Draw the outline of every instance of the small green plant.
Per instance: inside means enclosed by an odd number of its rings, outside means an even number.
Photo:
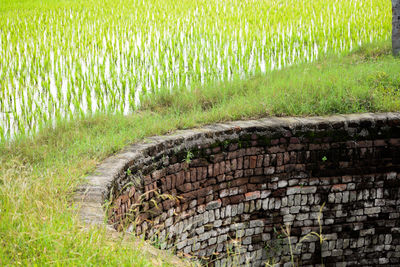
[[[323,162],[327,161],[327,157],[325,156],[323,156],[322,159]]]
[[[238,147],[239,149],[242,148],[242,143],[239,139],[238,143]]]
[[[186,156],[184,160],[183,161],[187,163],[188,164],[189,164],[194,156],[194,154],[189,150],[187,150]]]
[[[230,140],[225,140],[223,143],[224,150],[225,148],[226,150],[229,146],[230,142]]]

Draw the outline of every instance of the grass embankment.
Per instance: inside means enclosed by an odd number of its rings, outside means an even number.
[[[360,49],[340,59],[332,57],[315,63],[296,66],[246,80],[196,88],[189,92],[183,90],[172,94],[166,90],[144,102],[142,109],[129,116],[115,115],[97,115],[77,121],[60,123],[56,128],[43,130],[31,138],[21,138],[0,146],[0,265],[44,265],[48,264],[67,265],[153,265],[162,261],[162,257],[152,257],[134,243],[111,241],[103,229],[84,230],[76,215],[76,208],[72,203],[73,191],[87,173],[91,171],[99,161],[130,143],[139,141],[147,136],[164,134],[179,128],[187,128],[214,122],[275,115],[293,115],[298,116],[343,113],[389,111],[400,111],[400,60],[390,56],[390,45],[386,43]]]

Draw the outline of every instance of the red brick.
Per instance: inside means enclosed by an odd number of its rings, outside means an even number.
[[[211,178],[207,179],[205,184],[206,186],[213,185],[217,184],[217,180],[214,178]]]
[[[247,148],[246,151],[246,155],[250,156],[251,155],[256,155],[258,154],[260,149],[258,147],[252,146],[254,147]]]
[[[220,174],[219,172],[220,168],[219,167],[219,163],[215,163],[214,166],[213,171],[213,175],[216,176]]]
[[[256,184],[260,184],[266,181],[264,177],[262,176],[254,176],[256,177],[251,177],[250,179],[250,183]]]
[[[246,183],[245,185],[241,185],[238,190],[239,195],[240,194],[243,194],[247,192],[248,191],[248,187]]]
[[[180,169],[180,163],[174,163],[176,164],[169,165],[167,169],[168,169],[168,173],[171,174],[178,172]]]
[[[243,157],[239,157],[237,160],[237,169],[243,169]]]
[[[196,172],[196,168],[191,168],[190,171],[191,182],[195,182],[197,177]]]
[[[203,197],[207,195],[209,190],[209,188],[203,188],[199,189],[195,192],[197,192],[197,196],[199,197]]]
[[[163,203],[163,208],[164,210],[168,210],[174,206],[175,202],[172,200],[165,200]]]
[[[238,143],[231,143],[229,146],[229,151],[234,151],[238,149],[239,145]]]
[[[387,144],[385,140],[374,140],[374,146],[386,146]]]
[[[169,176],[166,176],[166,188],[167,190],[171,190],[172,186],[172,180],[171,175],[167,175]]]
[[[200,205],[204,204],[205,202],[205,198],[203,197],[199,197],[201,198],[197,198],[197,204]]]
[[[240,149],[237,151],[237,158],[238,158],[242,157],[246,155],[246,149],[244,148]]]
[[[230,204],[230,198],[228,197],[223,198],[221,199],[222,203],[222,206],[226,206]]]
[[[221,147],[219,146],[215,147],[212,149],[212,151],[213,153],[217,153],[221,151]]]
[[[279,139],[272,139],[271,141],[271,145],[278,145],[279,143]]]
[[[293,144],[299,144],[300,142],[299,138],[295,137],[291,137],[290,139],[290,143]]]
[[[186,183],[180,186],[177,186],[178,189],[183,192],[186,193],[191,191],[192,187],[191,183]]]
[[[191,182],[190,173],[190,171],[186,171],[185,174],[185,182]]]
[[[155,170],[152,174],[152,176],[153,180],[157,180],[163,177],[164,175],[165,177],[165,169],[160,169],[162,170]]]
[[[345,191],[347,187],[347,185],[345,184],[336,184],[332,186],[332,191],[334,192]]]
[[[238,178],[232,181],[231,184],[233,186],[240,186],[248,183],[249,182],[249,178],[245,177],[240,177],[242,178]]]
[[[197,167],[196,170],[196,177],[197,179],[195,180],[199,181],[202,180],[203,175],[202,174],[203,172],[202,167]]]
[[[306,167],[305,168],[305,164],[295,164],[295,170],[298,171],[305,171]]]
[[[220,175],[219,176],[218,174],[217,179],[219,183],[225,181],[225,175],[223,174]]]
[[[250,164],[250,161],[249,156],[245,156],[247,157],[244,157],[243,163],[243,167],[244,169],[248,169]]]
[[[200,183],[198,182],[193,182],[195,183],[191,183],[192,187],[192,190],[196,190],[200,188]]]
[[[291,172],[295,170],[295,164],[287,164],[281,167],[284,167],[285,172],[287,173]]]
[[[231,175],[225,175],[225,180],[228,181],[233,180],[233,176]]]
[[[309,150],[320,150],[321,149],[321,145],[319,144],[309,144]]]
[[[213,166],[211,163],[210,166],[209,164],[207,168],[208,170],[208,175],[209,177],[213,177],[214,176],[213,173]]]
[[[256,167],[257,163],[257,156],[251,156],[249,160],[250,160],[249,164],[251,169],[254,169]]]
[[[389,140],[389,144],[395,146],[400,146],[400,139],[396,138],[398,139],[393,138]]]
[[[189,201],[196,198],[197,196],[196,192],[187,192],[189,193],[185,193],[181,195],[182,199],[186,201]]]
[[[249,192],[245,194],[245,198],[247,201],[250,200],[259,199],[260,197],[260,191],[255,191],[253,192]]]
[[[220,154],[211,155],[211,157],[210,158],[213,163],[216,163],[221,161],[224,160],[224,156],[221,152]]]
[[[267,149],[268,153],[275,153],[284,152],[285,150],[283,147],[279,146],[273,146],[271,147],[270,147]]]
[[[258,189],[259,189],[260,186],[257,184],[247,184],[247,191],[251,191],[249,192],[256,191]]]
[[[187,170],[189,168],[189,164],[186,162],[182,162],[181,165],[181,170]]]
[[[177,175],[173,174],[171,176],[171,184],[172,188],[171,189],[175,188],[176,186],[176,176]]]
[[[372,147],[372,141],[357,141],[356,143],[356,147],[364,147],[362,148],[368,147]]]
[[[225,166],[225,161],[221,161],[223,162],[220,162],[220,165],[219,174],[224,174],[226,169]]]
[[[255,168],[254,170],[254,174],[257,175],[262,175],[263,173],[263,168]]]
[[[237,151],[231,151],[233,152],[228,152],[227,156],[226,154],[226,159],[232,159],[237,158]]]
[[[225,172],[230,172],[231,170],[231,164],[230,160],[226,160],[228,161],[225,161]]]
[[[230,199],[230,203],[233,204],[238,204],[242,202],[243,202],[243,201],[245,198],[243,194],[241,194],[239,195],[231,196]]]
[[[177,173],[176,176],[176,186],[179,186],[183,184],[185,180],[185,175],[184,171],[181,171]]]
[[[331,143],[331,148],[335,149],[343,147],[342,146],[343,142],[333,142],[335,143]]]

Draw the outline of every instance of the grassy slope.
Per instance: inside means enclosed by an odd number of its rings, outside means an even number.
[[[112,115],[98,115],[78,121],[60,123],[56,128],[43,130],[32,138],[21,138],[11,143],[0,145],[0,265],[30,264],[111,265],[153,265],[162,258],[152,257],[134,244],[111,241],[102,229],[84,231],[76,216],[76,209],[71,202],[74,189],[100,160],[130,143],[135,142],[147,136],[167,133],[176,129],[192,127],[213,122],[273,115],[314,115],[376,111],[400,111],[400,60],[390,56],[390,47],[388,43],[365,47],[340,59],[333,57],[311,64],[305,64],[263,75],[256,76],[248,80],[194,88],[192,91],[173,94],[164,91],[144,103],[143,108],[130,116]]]

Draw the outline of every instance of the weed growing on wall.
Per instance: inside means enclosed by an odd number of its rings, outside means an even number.
[[[293,242],[293,237],[291,234],[291,225],[286,223],[283,227],[282,225],[279,233],[274,227],[274,230],[277,235],[277,241],[274,246],[266,245],[265,249],[269,250],[273,249],[275,252],[280,251],[285,251],[286,248],[288,248],[288,253],[290,256],[290,262],[292,265],[292,267],[300,266],[298,260],[295,255],[301,253],[301,246],[306,240],[310,239],[314,236],[318,238],[319,243],[320,247],[326,239],[322,231],[322,225],[323,209],[326,203],[323,203],[320,208],[317,219],[319,227],[319,232],[312,231],[304,236],[296,243]],[[270,257],[265,263],[265,267],[272,267],[279,263],[275,259]],[[321,265],[324,265],[322,256],[321,258]]]

